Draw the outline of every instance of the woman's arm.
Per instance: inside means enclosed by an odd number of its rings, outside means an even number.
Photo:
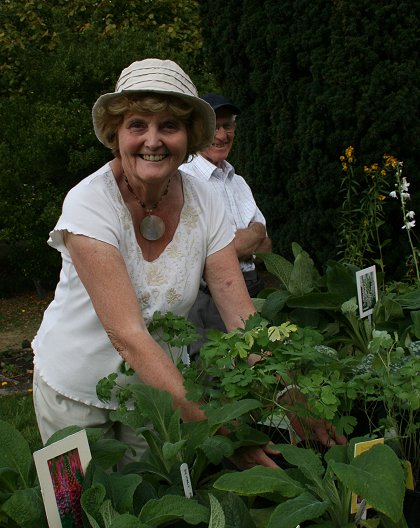
[[[112,344],[123,359],[127,361],[144,383],[168,392],[173,396],[174,405],[181,410],[182,418],[186,421],[193,421],[205,419],[204,413],[199,409],[199,405],[186,399],[182,375],[165,352],[152,337],[148,331],[143,317],[123,259],[119,251],[111,245],[85,236],[65,232],[64,239],[77,272],[91,299],[98,317],[109,337]]]
[[[228,331],[240,327],[244,327],[244,321],[248,319],[250,315],[256,311],[248,292],[240,267],[237,255],[236,254],[234,242],[231,242],[228,246],[207,257],[204,272],[204,278],[209,288],[216,305]]]

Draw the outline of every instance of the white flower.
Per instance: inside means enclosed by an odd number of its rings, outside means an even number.
[[[397,194],[396,191],[391,191],[389,194],[389,196],[393,198],[397,198]]]
[[[401,192],[401,195],[402,199],[406,200],[410,199],[410,194],[407,192]]]
[[[413,211],[408,211],[406,214],[406,218],[409,219],[413,219],[415,215],[415,212]]]
[[[402,183],[401,187],[402,191],[407,192],[408,192],[408,188],[410,185],[409,181],[408,183],[406,177],[403,177],[402,179]]]
[[[411,220],[413,221],[407,222],[406,223],[402,228],[402,229],[406,229],[408,230],[414,227],[415,225],[415,220]]]

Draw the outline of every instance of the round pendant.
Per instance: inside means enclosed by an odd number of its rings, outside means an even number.
[[[141,221],[140,226],[140,231],[143,237],[147,240],[152,241],[160,239],[163,235],[165,231],[165,225],[162,219],[155,215],[148,215]]]

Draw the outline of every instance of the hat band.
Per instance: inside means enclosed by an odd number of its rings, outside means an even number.
[[[189,80],[173,70],[167,69],[166,72],[159,68],[159,72],[154,68],[147,69],[143,68],[135,69],[128,72],[124,72],[124,75],[120,77],[116,87],[116,92],[122,92],[128,90],[134,91],[147,90],[147,85],[149,85],[151,91],[155,91],[160,85],[164,91],[174,91],[178,93],[183,93],[181,87],[188,92],[192,96],[198,96],[195,88]]]

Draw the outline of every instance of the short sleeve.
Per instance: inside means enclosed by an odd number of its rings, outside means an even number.
[[[114,197],[116,186],[105,185],[103,179],[92,179],[88,178],[70,190],[64,201],[61,215],[54,229],[50,232],[49,245],[63,253],[68,253],[63,240],[63,232],[67,231],[96,239],[110,244],[119,247],[119,228],[118,213]]]
[[[208,256],[226,247],[234,238],[235,234],[227,213],[224,202],[220,198],[217,192],[209,185],[205,183],[206,192],[208,197],[207,222],[208,235],[207,256]]]

